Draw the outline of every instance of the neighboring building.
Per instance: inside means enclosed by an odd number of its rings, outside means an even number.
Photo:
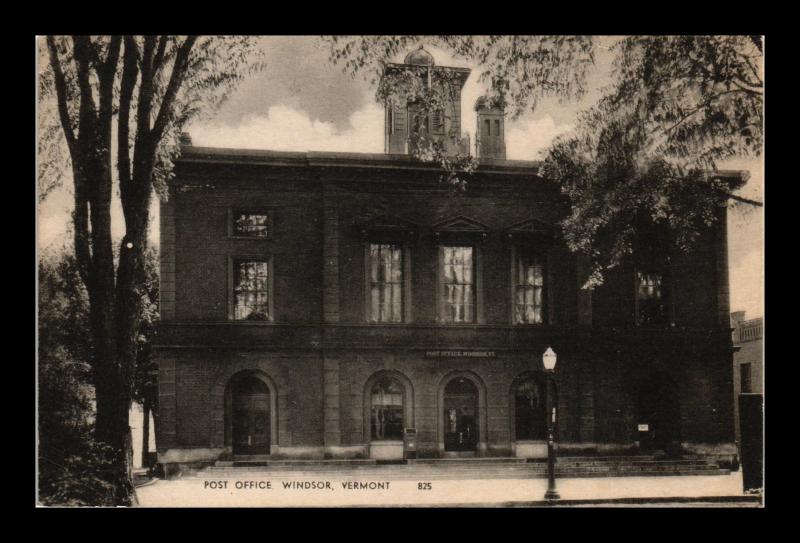
[[[141,468],[150,467],[154,464],[148,464],[148,461],[153,461],[147,458],[143,458],[144,446],[144,414],[142,406],[134,401],[129,412],[129,422],[131,430],[133,447],[133,468]],[[152,413],[150,413],[148,444],[148,453],[151,459],[157,449],[155,444],[156,438],[154,430],[155,426],[155,421]]]
[[[494,106],[477,103],[479,165],[465,192],[457,194],[440,182],[441,168],[406,155],[416,139],[408,134],[426,126],[454,152],[470,148],[460,132],[460,89],[437,119],[415,117],[414,105],[387,107],[386,154],[257,151],[183,146],[169,189],[169,200],[161,204],[161,319],[154,347],[160,378],[158,461],[165,464],[202,463],[233,455],[269,454],[278,457],[401,457],[403,428],[417,428],[419,456],[477,455],[542,457],[546,455],[543,353],[549,345],[559,355],[556,370],[559,448],[605,452],[679,447],[732,459],[735,452],[725,208],[714,228],[702,235],[695,252],[674,254],[647,268],[627,263],[610,272],[604,285],[592,291],[582,290],[588,275],[587,259],[569,252],[556,227],[569,208],[558,187],[540,176],[537,162],[505,160],[503,117]],[[418,50],[389,70],[445,70],[466,81],[469,70],[437,67],[425,50]]]
[[[740,442],[739,410],[738,399],[740,393],[763,393],[763,317],[745,320],[745,311],[731,312],[731,321],[734,350],[733,362],[734,366],[733,376],[734,380],[735,420],[736,441]]]

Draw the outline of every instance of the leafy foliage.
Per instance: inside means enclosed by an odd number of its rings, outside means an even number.
[[[61,462],[55,463],[47,457],[43,458],[40,467],[41,478],[40,498],[42,505],[55,506],[114,506],[114,486],[105,474],[113,469],[113,449],[108,445],[96,442],[90,435],[86,435],[73,452],[65,456]]]
[[[88,334],[88,298],[77,272],[73,257],[57,258],[53,255],[46,255],[39,263],[39,303],[38,412],[40,495],[43,501],[59,503],[54,494],[64,490],[64,471],[69,457],[77,451],[82,451],[90,438],[93,415],[94,392],[91,383],[91,369],[88,363],[92,347]]]
[[[594,266],[594,284],[601,279],[603,269],[619,264],[622,260],[646,249],[655,230],[669,237],[663,251],[691,249],[702,231],[712,225],[729,201],[755,203],[732,194],[746,182],[746,176],[715,174],[717,163],[728,158],[760,155],[763,138],[763,93],[760,72],[760,52],[753,39],[743,36],[710,36],[632,37],[617,42],[613,88],[598,104],[581,115],[575,133],[557,139],[551,147],[541,173],[559,183],[572,204],[571,214],[562,222],[565,236],[572,249],[590,253]]]
[[[113,505],[113,486],[108,483],[107,473],[110,469],[114,452],[109,447],[93,439],[95,411],[93,377],[90,364],[92,352],[88,295],[79,275],[74,255],[52,252],[42,256],[39,266],[39,291],[38,434],[40,500],[47,505]],[[147,281],[142,305],[145,309],[139,336],[139,363],[134,388],[134,399],[141,402],[145,395],[156,400],[151,405],[157,405],[157,383],[154,375],[155,363],[149,356],[153,325],[158,320],[158,254],[153,248],[147,252]]]
[[[586,92],[586,77],[594,63],[595,41],[589,36],[465,36],[458,35],[408,36],[331,36],[323,38],[330,50],[330,60],[352,75],[363,73],[376,86],[380,80],[385,62],[422,42],[448,50],[456,56],[477,64],[480,70],[478,80],[488,88],[488,97],[494,100],[503,99],[509,106],[509,113],[515,118],[529,109],[534,109],[541,98],[551,96],[561,99],[581,98]]]
[[[184,80],[176,91],[174,106],[165,109],[165,130],[162,144],[157,148],[157,158],[153,183],[159,194],[165,198],[165,184],[172,170],[172,161],[178,152],[180,131],[192,120],[210,118],[216,113],[243,79],[264,68],[263,53],[258,47],[257,38],[252,36],[205,36],[197,38],[192,47]],[[69,164],[64,134],[60,125],[53,70],[48,57],[48,48],[41,44],[39,51],[38,119],[39,129],[39,197],[42,201],[51,191],[62,183]],[[157,63],[153,75],[153,88],[149,93],[153,100],[152,109],[157,111],[165,97],[178,53],[187,38],[176,36],[162,36],[154,46]],[[67,115],[73,128],[79,125],[79,104],[80,90],[76,73],[73,47],[68,36],[53,37],[65,79]],[[92,57],[98,62],[106,57],[112,36],[98,36],[91,39]],[[119,113],[120,92],[122,88],[122,70],[118,68],[114,84],[114,115]],[[139,80],[131,96],[130,117],[135,120],[140,95]],[[131,36],[138,51],[137,61],[141,64],[145,45],[145,36]],[[133,151],[136,134],[135,129],[129,133],[129,148]]]
[[[594,270],[588,286],[602,282],[602,271],[647,248],[650,235],[665,239],[664,251],[690,249],[702,230],[712,225],[719,215],[718,210],[730,201],[760,205],[733,194],[747,180],[742,176],[714,174],[719,162],[730,158],[759,156],[763,145],[763,45],[759,36],[628,36],[617,41],[610,49],[615,58],[611,84],[597,104],[581,114],[574,133],[560,137],[552,144],[540,174],[559,183],[572,205],[571,213],[561,223],[569,247],[590,254]],[[536,108],[541,97],[555,96],[562,100],[580,99],[586,92],[587,76],[594,63],[597,39],[583,36],[372,36],[326,38],[333,61],[352,74],[369,73],[376,85],[387,61],[423,40],[479,66],[479,80],[488,87],[486,98],[503,101],[512,118]],[[410,96],[404,89],[398,99],[436,103],[436,97],[418,91]],[[378,99],[382,101],[402,82],[386,79],[378,87]],[[446,177],[451,174],[443,164]]]

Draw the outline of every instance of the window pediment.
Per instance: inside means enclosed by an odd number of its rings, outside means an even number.
[[[533,238],[551,239],[554,233],[554,226],[538,219],[532,218],[521,222],[517,223],[506,228],[504,232],[506,238],[512,240],[517,239]]]
[[[437,242],[447,239],[458,238],[480,240],[481,242],[485,240],[490,230],[488,226],[466,216],[462,215],[450,218],[433,225],[434,236]]]

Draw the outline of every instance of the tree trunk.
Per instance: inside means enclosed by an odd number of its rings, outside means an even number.
[[[148,468],[152,467],[148,459],[149,453],[150,416],[150,404],[146,397],[143,401],[143,415],[142,438],[142,446],[141,450],[142,460],[142,466]]]

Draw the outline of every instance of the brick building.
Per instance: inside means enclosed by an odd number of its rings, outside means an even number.
[[[763,317],[745,320],[745,311],[737,311],[730,314],[731,318],[734,352],[733,360],[734,368],[733,373],[734,385],[736,433],[736,440],[740,443],[740,434],[738,397],[740,393],[750,394],[754,393],[763,394],[763,367],[764,351],[763,340],[764,328]]]
[[[417,428],[419,456],[477,455],[543,457],[546,453],[542,353],[550,346],[557,354],[558,441],[561,449],[607,452],[634,448],[659,449],[682,446],[687,451],[731,456],[735,454],[725,210],[691,254],[673,254],[665,268],[642,270],[629,263],[610,273],[604,285],[592,291],[580,289],[587,279],[587,260],[567,250],[556,225],[568,208],[557,186],[538,175],[539,163],[505,159],[503,110],[479,100],[476,107],[478,167],[465,192],[456,194],[440,182],[440,168],[408,156],[420,129],[454,152],[470,148],[460,132],[460,85],[452,103],[430,116],[420,116],[413,107],[386,106],[386,154],[257,151],[183,146],[161,213],[161,321],[155,343],[160,383],[158,461],[167,464],[202,463],[233,455],[269,454],[276,458],[402,457],[402,428]],[[390,70],[444,70],[463,85],[470,70],[437,66],[427,52],[418,49]]]

